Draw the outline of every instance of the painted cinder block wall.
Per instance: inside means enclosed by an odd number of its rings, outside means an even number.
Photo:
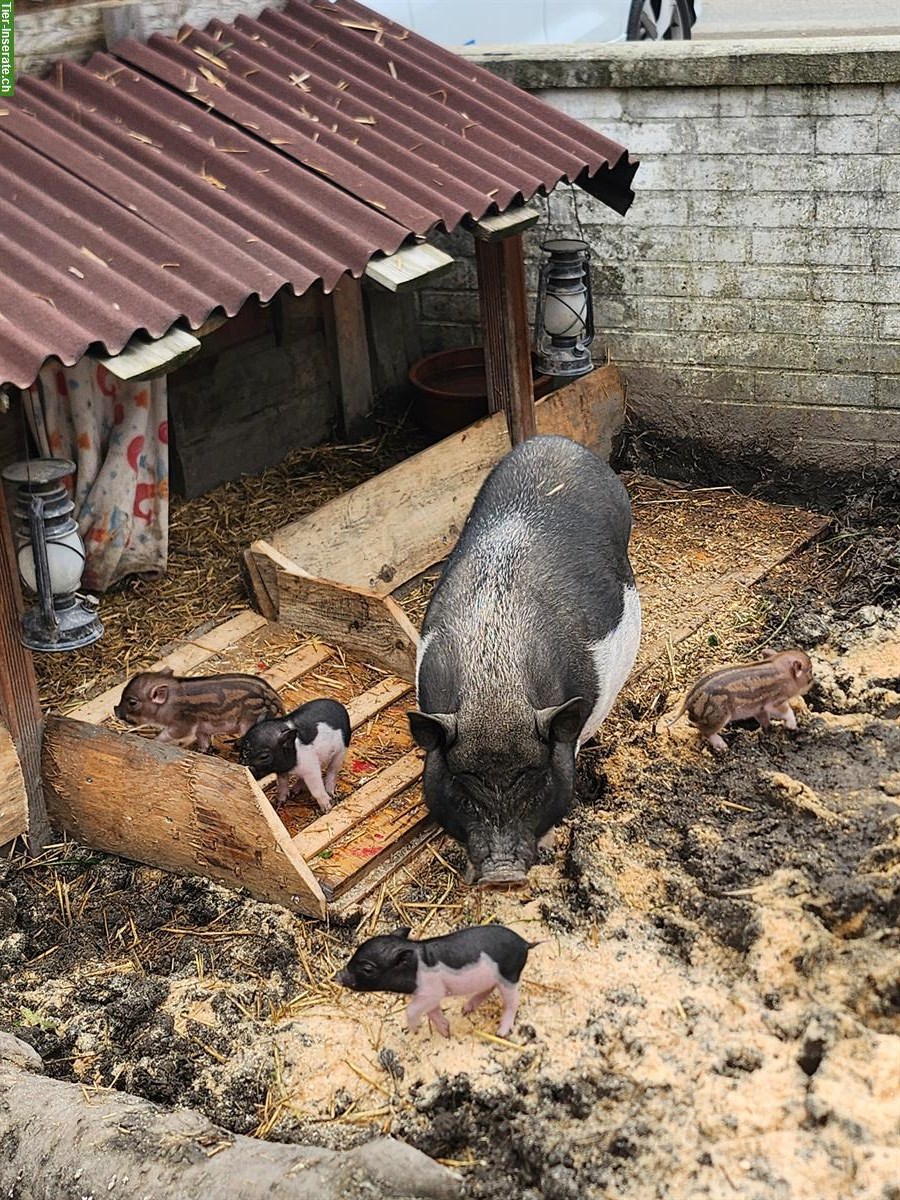
[[[629,408],[640,421],[671,434],[700,439],[726,452],[759,448],[785,461],[855,469],[900,461],[900,49],[892,38],[657,45],[637,56],[633,47],[511,49],[477,60],[628,147],[640,160],[634,205],[624,219],[577,189],[559,188],[550,201],[551,233],[578,236],[575,208],[592,251],[596,324],[595,359],[609,351],[627,375]],[[418,297],[424,350],[479,340],[472,242],[458,236],[447,241],[460,260],[455,270]],[[534,286],[536,249],[547,227],[543,223],[528,236],[530,288]]]

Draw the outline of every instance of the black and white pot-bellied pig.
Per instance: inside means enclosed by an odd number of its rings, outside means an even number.
[[[503,1008],[498,1033],[504,1037],[511,1031],[519,1003],[519,980],[529,952],[535,945],[504,926],[487,925],[463,929],[448,935],[418,941],[409,939],[409,927],[403,927],[390,934],[371,938],[360,945],[346,966],[335,975],[335,982],[357,991],[383,991],[413,995],[405,1013],[409,1029],[414,1032],[423,1017],[443,1036],[449,1036],[449,1024],[439,1005],[446,996],[468,996],[463,1012],[471,1013],[496,989],[500,992]]]
[[[426,806],[438,822],[467,849],[471,881],[483,885],[521,883],[535,860],[538,843],[567,814],[573,799],[576,752],[607,716],[634,663],[640,639],[641,611],[628,554],[632,510],[624,485],[605,462],[569,438],[541,436],[515,447],[492,471],[480,489],[459,540],[447,562],[425,613],[417,664],[418,711],[408,714],[414,739],[427,751],[423,783]]]
[[[255,778],[260,779],[272,773],[277,774],[278,784],[277,804],[283,803],[287,799],[293,777],[298,777],[305,785],[323,813],[330,811],[337,780],[351,737],[350,719],[346,708],[336,700],[324,698],[307,702],[284,717],[261,722],[246,733],[239,747],[239,761],[250,769]]]

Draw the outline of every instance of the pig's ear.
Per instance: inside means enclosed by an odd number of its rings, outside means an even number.
[[[794,677],[799,679],[808,669],[802,658],[796,657],[791,660],[791,670]]]
[[[169,685],[166,683],[157,683],[151,689],[148,697],[150,702],[157,705],[162,705],[167,701],[169,692]]]
[[[409,711],[407,714],[412,735],[417,744],[427,752],[441,748],[447,751],[457,739],[457,719],[455,714],[428,714],[417,711]]]
[[[170,666],[166,666],[158,671],[156,674],[170,678],[174,677],[174,669]]]
[[[765,648],[760,653],[760,659],[764,661],[768,661],[778,656],[780,652],[770,648]]]
[[[411,927],[400,927],[390,932],[388,936],[393,938],[408,939],[409,935],[411,931]]]
[[[289,726],[282,731],[278,738],[278,745],[285,748],[293,745],[296,739],[297,734],[294,728]]]
[[[560,705],[535,711],[535,721],[538,734],[544,742],[569,744],[576,740],[584,724],[584,717],[582,713],[582,697],[575,697]]]

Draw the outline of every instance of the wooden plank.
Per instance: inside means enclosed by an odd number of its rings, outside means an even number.
[[[265,579],[256,558],[249,548],[242,551],[242,557],[244,576],[243,581],[248,592],[255,602],[261,614],[269,620],[275,620],[277,616],[277,606],[268,590]]]
[[[421,286],[443,274],[454,265],[455,260],[448,254],[426,243],[404,247],[394,255],[374,257],[366,266],[365,277],[393,293]]]
[[[378,809],[421,777],[424,764],[423,756],[417,751],[412,751],[385,767],[350,796],[307,826],[294,837],[293,841],[300,854],[308,861],[352,829],[358,827]]]
[[[384,805],[364,824],[348,833],[341,841],[327,848],[324,856],[317,857],[309,862],[328,900],[337,898],[350,888],[358,884],[375,868],[383,854],[403,846],[431,820],[417,788],[413,787],[399,794]]]
[[[307,576],[295,570],[288,571],[278,567],[279,621],[308,635],[314,635],[349,650],[351,654],[409,680],[414,678],[418,635],[401,608],[392,599],[373,592]]]
[[[362,875],[349,880],[341,887],[339,896],[334,899],[334,888],[328,888],[331,894],[328,910],[331,917],[350,922],[363,915],[360,905],[372,892],[389,879],[424,848],[427,843],[441,837],[443,832],[433,821],[426,820],[399,844],[392,845],[370,862]]]
[[[351,729],[355,730],[400,698],[412,690],[412,681],[391,677],[387,677],[349,702],[346,707],[350,718]]]
[[[484,217],[471,223],[471,231],[476,238],[486,241],[495,241],[521,234],[536,225],[540,217],[539,210],[526,206],[514,206],[501,213]]]
[[[178,873],[204,875],[232,887],[244,887],[255,897],[321,918],[325,912],[324,894],[261,790],[246,769],[213,756],[199,754],[67,718],[48,718],[44,742],[43,766],[53,823],[84,845]]]
[[[142,337],[134,337],[119,354],[113,356],[89,355],[122,381],[135,381],[148,380],[173,371],[194,357],[201,348],[201,341],[191,334],[176,327],[156,340],[148,340]]]
[[[15,47],[15,71],[19,72],[42,73],[61,55],[84,63],[95,51],[105,49],[103,14],[110,0],[97,0],[93,2],[45,7],[44,11],[16,12]],[[227,22],[239,15],[257,16],[267,4],[267,0],[155,0],[145,4],[144,27],[147,38],[155,31],[174,35],[184,22],[201,29],[212,19],[217,18]]]
[[[511,441],[514,446],[536,434],[536,423],[525,278],[523,238],[520,233],[497,241],[476,240],[475,244],[484,344],[489,411],[504,411]]]
[[[28,798],[24,779],[15,746],[10,733],[4,724],[0,723],[0,846],[25,833],[28,826]]]
[[[47,842],[50,832],[44,799],[41,772],[41,743],[43,719],[31,653],[22,646],[20,639],[20,614],[23,608],[15,550],[6,507],[5,489],[0,484],[0,717],[8,729],[16,749],[28,797],[28,837],[30,850],[35,853]]]
[[[276,562],[321,578],[386,595],[446,556],[455,543],[481,482],[510,446],[504,416],[497,414],[447,438],[276,531],[251,547],[270,595],[277,604]],[[608,458],[613,437],[624,422],[624,385],[616,367],[609,364],[551,393],[536,405],[538,432],[568,435]],[[385,514],[403,514],[394,520]]]
[[[332,647],[320,643],[315,645],[307,645],[291,653],[284,659],[262,673],[262,677],[267,680],[277,692],[327,661],[335,655]]]
[[[145,669],[151,672],[170,667],[176,675],[186,674],[205,661],[219,654],[238,641],[266,625],[266,618],[251,610],[247,609],[205,633],[180,645],[169,654],[157,660]],[[110,717],[114,706],[120,698],[122,688],[126,680],[122,679],[113,686],[72,710],[68,715],[82,721],[99,723]]]
[[[329,344],[334,371],[334,379],[341,406],[343,430],[345,437],[352,439],[367,431],[373,402],[373,390],[364,307],[360,281],[345,274],[330,294],[324,297],[323,315],[325,322],[326,340]]]

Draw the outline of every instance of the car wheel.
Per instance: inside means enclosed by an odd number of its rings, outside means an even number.
[[[630,10],[626,36],[629,41],[648,40],[676,40],[691,39],[691,16],[688,0],[632,0]]]

